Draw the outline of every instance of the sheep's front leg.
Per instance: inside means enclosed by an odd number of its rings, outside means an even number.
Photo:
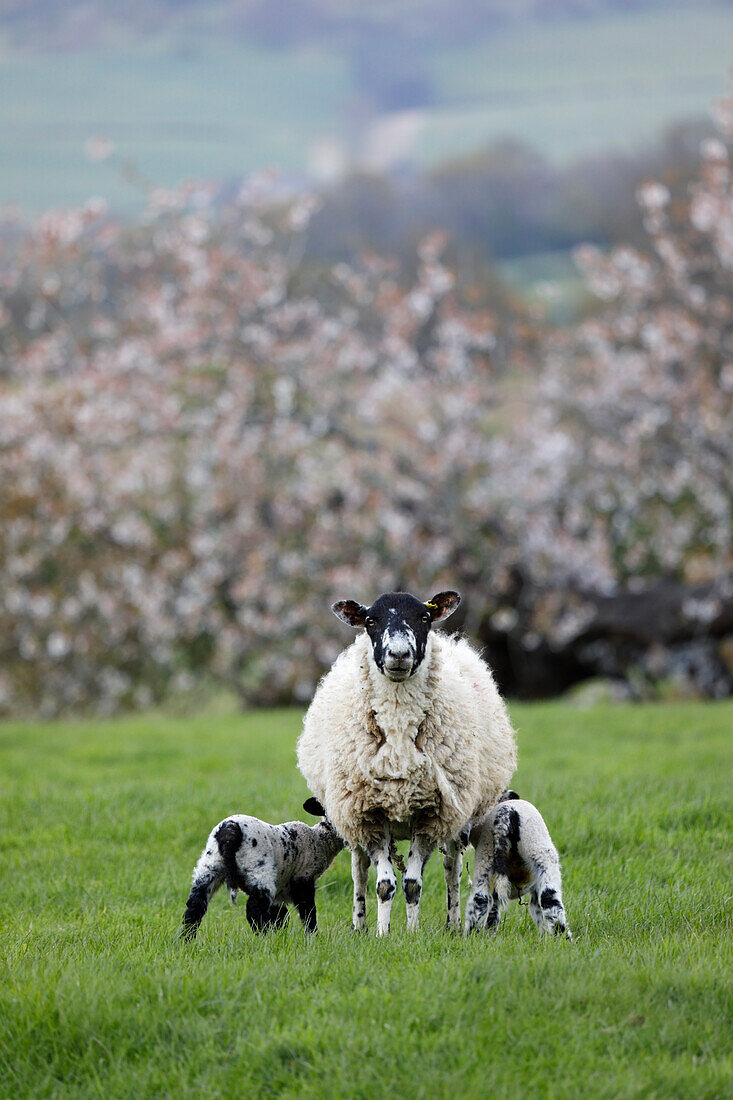
[[[457,840],[449,840],[444,847],[444,868],[447,898],[447,912],[446,929],[459,931],[461,926],[460,909],[460,885],[463,863],[463,853],[461,843]]]
[[[317,924],[315,894],[315,879],[292,879],[291,884],[291,895],[306,933],[310,934],[317,931]]]
[[[353,848],[351,854],[351,862],[353,885],[353,899],[352,922],[355,931],[366,931],[366,893],[370,860],[367,852],[361,848]]]
[[[413,834],[407,862],[403,878],[403,886],[406,902],[407,924],[408,930],[416,930],[419,922],[419,908],[424,867],[436,845],[421,834]]]
[[[387,831],[382,840],[372,847],[369,852],[370,859],[375,864],[377,877],[377,930],[379,937],[389,933],[392,902],[396,891],[396,878],[391,859],[390,850],[390,838]]]

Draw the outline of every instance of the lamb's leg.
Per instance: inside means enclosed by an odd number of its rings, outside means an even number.
[[[315,894],[315,879],[292,879],[291,884],[291,895],[306,932],[310,934],[317,930]]]
[[[246,916],[251,927],[258,932],[265,931],[271,924],[270,914],[273,906],[275,891],[264,885],[258,885],[253,888],[248,897],[246,908]]]
[[[392,902],[396,891],[396,878],[391,859],[389,833],[385,832],[384,837],[369,850],[369,857],[376,867],[377,883],[377,929],[379,937],[389,933]]]
[[[288,909],[286,904],[273,904],[268,915],[268,923],[277,928],[281,928],[287,919],[288,915]]]
[[[473,885],[466,905],[465,916],[465,931],[467,935],[475,930],[485,928],[490,914],[494,924],[494,901],[491,887],[494,859],[494,850],[493,835],[489,829],[485,829],[481,834],[475,849],[473,876]],[[498,915],[498,907],[495,914]]]
[[[419,922],[419,908],[424,867],[436,845],[421,834],[413,834],[407,862],[403,878],[403,888],[406,900],[407,926],[408,930],[416,930]]]
[[[210,899],[224,880],[225,874],[224,863],[218,848],[210,837],[206,848],[198,861],[194,870],[192,884],[182,922],[181,937],[187,941],[195,938],[200,924],[207,910]]]
[[[547,866],[535,862],[536,878],[531,888],[529,908],[532,918],[540,934],[551,933],[565,936],[568,940],[572,940],[572,935],[567,925],[567,919],[562,900],[560,868],[556,863]]]
[[[500,806],[495,815],[493,827],[490,834],[490,842],[493,849],[493,856],[491,864],[491,905],[488,912],[486,926],[489,932],[494,931],[498,925],[502,915],[511,900],[512,890],[509,877],[509,865],[513,847],[516,843],[515,830],[518,829],[516,812],[509,803]],[[478,842],[480,848],[484,837]]]
[[[444,869],[447,898],[447,910],[446,929],[460,931],[461,924],[460,913],[460,885],[463,863],[463,852],[461,843],[456,840],[451,840],[444,846]]]
[[[351,854],[351,864],[353,884],[353,902],[352,923],[355,931],[366,931],[366,893],[370,860],[367,852],[361,848],[353,848]]]

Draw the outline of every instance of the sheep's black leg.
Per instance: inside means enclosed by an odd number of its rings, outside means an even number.
[[[195,938],[200,924],[206,912],[211,897],[223,880],[223,874],[217,876],[214,872],[196,880],[191,888],[183,918],[181,933],[182,939],[189,940]]]
[[[299,916],[307,933],[314,933],[317,929],[315,894],[315,879],[293,879],[290,888],[293,902],[296,906]]]
[[[246,907],[247,920],[255,931],[264,931],[270,923],[270,913],[273,902],[273,894],[261,887],[255,887],[249,895]]]
[[[286,904],[272,906],[268,915],[268,923],[272,924],[275,928],[280,928],[286,921],[288,914],[288,909]]]
[[[192,884],[182,922],[181,937],[186,940],[194,939],[212,896],[225,879],[225,867],[219,851],[210,837],[206,848],[199,859],[194,870]]]

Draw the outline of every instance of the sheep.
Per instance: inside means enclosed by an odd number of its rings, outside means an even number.
[[[431,632],[432,625],[447,618],[461,602],[458,592],[441,592],[425,604],[409,593],[395,592],[382,595],[369,607],[351,600],[337,602],[331,609],[344,623],[365,631],[338,658],[320,683],[307,712],[297,749],[299,767],[311,791],[322,802],[331,821],[352,849],[353,925],[358,931],[366,928],[365,891],[370,860],[377,868],[378,935],[388,933],[396,880],[390,852],[394,839],[410,838],[410,849],[403,879],[408,929],[417,929],[424,866],[437,844],[443,846],[448,902],[447,927],[460,928],[459,890],[463,852],[458,838],[464,825],[481,820],[506,785],[517,763],[514,735],[505,706],[488,667],[465,640]]]
[[[233,815],[221,821],[211,832],[205,848],[194,869],[192,884],[182,922],[182,937],[187,940],[194,939],[214,893],[224,881],[235,904],[238,889],[248,894],[246,916],[252,928],[257,932],[282,925],[287,916],[289,902],[295,905],[306,932],[310,934],[317,930],[315,895],[315,883],[345,844],[327,818],[312,827],[297,820],[275,826],[247,815]],[[303,808],[312,815],[323,816],[325,811],[315,798],[308,798]]]
[[[475,848],[475,857],[472,890],[466,906],[465,921],[465,934],[481,928],[494,931],[510,901],[530,893],[529,910],[539,933],[564,934],[568,940],[572,939],[562,899],[559,857],[543,818],[535,806],[512,791],[506,791],[481,822],[470,830],[470,839]]]

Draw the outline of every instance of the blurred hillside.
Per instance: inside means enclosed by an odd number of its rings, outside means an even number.
[[[58,0],[6,3],[0,7],[0,143],[4,151],[0,199],[31,210],[83,202],[90,194],[104,193],[116,208],[140,208],[140,195],[82,157],[84,142],[95,133],[112,140],[120,156],[158,183],[170,187],[188,178],[232,179],[265,166],[276,167],[297,185],[307,178],[332,183],[353,168],[372,173],[402,173],[465,156],[508,135],[555,162],[605,149],[637,150],[673,120],[702,114],[721,91],[733,37],[732,6],[712,0],[677,5],[603,2],[445,3],[336,4],[323,0],[258,0],[212,3],[62,3]]]
[[[112,6],[100,0],[2,0],[0,16],[7,31],[16,42],[45,47],[85,47],[113,42],[121,36],[136,38],[167,30],[198,36],[209,33],[252,39],[263,45],[284,48],[296,42],[311,41],[364,46],[373,34],[385,39],[409,39],[429,47],[437,42],[466,45],[511,25],[533,19],[547,23],[564,19],[590,19],[609,13],[628,14],[630,8],[648,12],[668,7],[664,0],[580,0],[444,0],[373,0],[368,4],[355,0],[131,0]],[[719,7],[729,7],[729,0],[719,0]]]

